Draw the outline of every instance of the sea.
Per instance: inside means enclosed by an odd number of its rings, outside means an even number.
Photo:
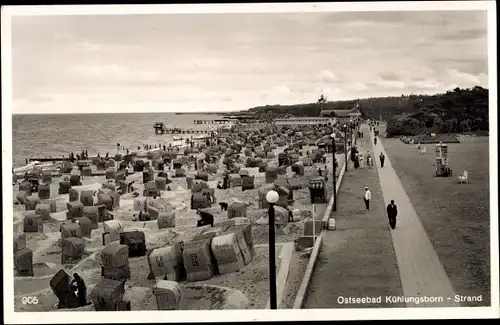
[[[176,137],[189,138],[198,134],[188,134],[174,135],[170,134],[156,135],[153,126],[155,122],[163,122],[166,127],[186,129],[208,129],[209,126],[201,124],[194,124],[194,120],[205,120],[222,119],[223,115],[203,114],[185,114],[177,115],[173,113],[124,113],[120,114],[66,114],[12,115],[13,131],[13,168],[25,166],[27,158],[61,157],[68,157],[70,152],[81,153],[83,149],[88,151],[89,156],[95,156],[99,153],[102,157],[108,153],[112,156],[117,153],[117,143],[121,144],[119,149],[128,148],[132,151],[137,150],[138,145],[142,148],[144,144],[153,145],[168,145]]]

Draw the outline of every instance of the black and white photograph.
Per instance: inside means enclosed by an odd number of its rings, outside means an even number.
[[[5,322],[14,324],[71,322],[147,322],[285,320],[426,319],[499,317],[498,266],[498,220],[496,22],[495,1],[409,2],[162,5],[56,6],[2,6],[2,125],[4,288]],[[115,311],[111,315],[90,311]]]

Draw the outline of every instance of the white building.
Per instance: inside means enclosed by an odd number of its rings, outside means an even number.
[[[289,126],[298,125],[313,125],[324,126],[335,125],[336,123],[336,118],[332,117],[290,117],[288,118],[284,118],[276,119],[274,120],[274,124],[279,125],[285,125]]]

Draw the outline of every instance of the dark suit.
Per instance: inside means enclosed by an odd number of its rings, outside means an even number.
[[[389,223],[392,229],[394,229],[396,225],[396,220],[398,212],[397,207],[395,204],[389,204],[387,207],[387,214],[389,219]]]

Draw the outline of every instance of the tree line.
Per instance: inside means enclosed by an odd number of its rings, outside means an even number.
[[[477,86],[472,88],[466,89],[456,88],[443,94],[438,94],[430,96],[417,96],[411,99],[408,111],[403,110],[396,115],[388,119],[387,127],[386,131],[388,136],[411,135],[415,135],[423,133],[459,133],[481,131],[485,131],[489,130],[489,106],[488,89]]]
[[[319,116],[322,110],[351,110],[357,103],[364,118],[382,119],[388,122],[386,131],[388,136],[409,135],[415,135],[423,132],[444,133],[452,133],[469,132],[489,129],[488,117],[488,89],[478,86],[466,89],[456,88],[445,93],[432,95],[407,95],[388,97],[367,98],[341,101],[330,101],[324,102],[320,100],[316,103],[311,103],[291,105],[269,105],[250,108],[247,112],[258,116],[263,119],[283,118],[292,116],[303,117],[312,117]]]

